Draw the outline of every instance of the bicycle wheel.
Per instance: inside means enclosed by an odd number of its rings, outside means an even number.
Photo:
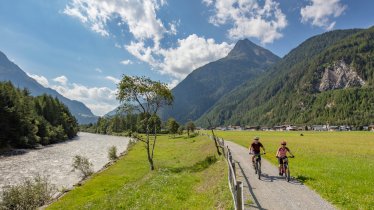
[[[257,174],[258,168],[258,162],[256,160],[255,165],[255,174]]]
[[[258,171],[257,169],[258,175],[258,179],[261,179],[261,162],[258,162]]]
[[[286,177],[288,183],[291,179],[290,175],[290,171],[288,167],[286,171]]]

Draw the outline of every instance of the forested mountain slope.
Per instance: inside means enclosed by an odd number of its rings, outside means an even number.
[[[373,123],[374,113],[374,27],[364,30],[340,30],[329,32],[310,38],[289,53],[278,63],[270,68],[265,74],[254,81],[249,81],[235,89],[218,101],[214,107],[196,122],[200,125],[207,126],[207,118],[211,118],[215,125],[265,125],[288,124],[340,124],[361,125]]]
[[[162,112],[162,117],[164,120],[170,117],[174,117],[179,122],[184,123],[190,120],[196,120],[210,108],[223,96],[246,81],[255,79],[260,75],[264,73],[266,68],[277,62],[280,58],[268,50],[254,44],[247,39],[238,41],[230,53],[225,57],[221,59],[203,66],[195,70],[190,74],[172,90],[175,99],[172,107],[164,109]]]

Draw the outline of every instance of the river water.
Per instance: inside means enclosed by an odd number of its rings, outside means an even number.
[[[79,171],[72,172],[72,163],[74,155],[80,155],[88,158],[93,165],[93,168],[95,172],[101,169],[105,164],[109,162],[108,155],[108,148],[112,146],[116,146],[118,155],[127,149],[130,138],[84,133],[80,132],[77,137],[72,140],[57,144],[47,146],[41,149],[33,150],[24,150],[25,153],[11,156],[0,156],[0,191],[2,190],[3,186],[12,184],[13,185],[19,183],[25,178],[29,178],[33,177],[38,173],[43,176],[46,176],[59,190],[63,188],[70,188],[81,180]]]

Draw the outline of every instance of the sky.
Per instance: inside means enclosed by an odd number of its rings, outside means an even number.
[[[196,68],[226,56],[238,40],[246,38],[282,57],[310,37],[332,30],[355,28],[367,28],[374,25],[374,1],[369,0],[219,0],[54,0],[0,0],[0,51],[4,52],[10,60],[17,64],[30,76],[46,87],[53,88],[66,97],[83,102],[97,115],[102,116],[119,105],[116,99],[117,84],[124,75],[145,76],[168,84],[171,89]]]

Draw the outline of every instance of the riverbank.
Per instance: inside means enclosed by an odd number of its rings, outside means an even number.
[[[5,155],[0,158],[0,189],[7,185],[14,185],[20,183],[23,179],[33,177],[37,174],[45,176],[56,186],[58,190],[71,188],[75,184],[82,180],[78,171],[72,171],[72,160],[75,155],[79,155],[87,157],[92,162],[94,172],[98,171],[108,163],[109,161],[107,152],[109,147],[116,146],[117,148],[118,155],[127,149],[130,138],[110,136],[86,133],[78,133],[78,136],[72,140],[56,144],[46,146],[40,149],[32,149],[22,150],[22,153],[15,155]]]

